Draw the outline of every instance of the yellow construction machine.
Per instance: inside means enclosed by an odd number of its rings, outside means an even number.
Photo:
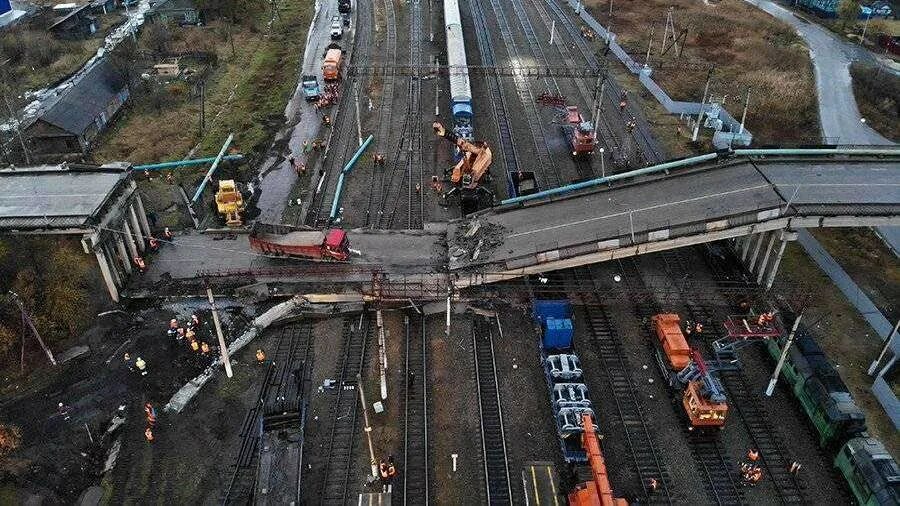
[[[244,203],[243,198],[234,180],[220,180],[215,198],[216,205],[218,213],[224,217],[228,227],[236,228],[242,226],[242,220],[240,214],[244,209]]]

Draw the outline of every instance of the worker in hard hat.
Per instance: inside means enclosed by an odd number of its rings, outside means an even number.
[[[760,456],[758,451],[754,449],[750,449],[747,454],[748,459],[752,462],[756,462],[758,461]]]
[[[140,274],[144,274],[146,271],[146,266],[145,262],[142,257],[138,256],[135,256],[133,260],[135,266]]]
[[[658,490],[659,484],[658,480],[654,478],[650,478],[648,485],[648,493],[652,494]]]
[[[143,376],[147,375],[148,371],[147,370],[147,365],[145,361],[140,357],[137,357],[135,361],[135,366],[138,370],[142,376]]]
[[[150,426],[155,425],[157,418],[155,409],[150,402],[145,402],[144,409],[147,421]]]
[[[389,468],[387,463],[383,458],[379,464],[379,475],[382,485],[382,491],[387,493],[389,485]]]
[[[265,353],[261,349],[257,349],[255,354],[257,362],[261,364],[265,361],[266,357]]]
[[[210,350],[209,346],[206,342],[202,342],[200,346],[201,353],[205,355],[209,354]]]
[[[154,436],[151,427],[147,426],[144,432],[145,437],[147,441],[152,443],[154,440]]]

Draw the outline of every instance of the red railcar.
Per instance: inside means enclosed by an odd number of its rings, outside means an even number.
[[[596,142],[596,133],[593,125],[590,121],[585,121],[576,106],[566,106],[566,122],[564,127],[571,151],[572,157],[589,157],[594,153]]]
[[[253,226],[249,239],[251,248],[269,255],[286,256],[325,262],[339,262],[346,261],[350,258],[349,240],[345,231],[340,229],[318,230],[287,225],[257,223]]]

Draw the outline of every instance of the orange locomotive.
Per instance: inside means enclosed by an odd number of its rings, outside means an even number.
[[[690,348],[681,330],[681,320],[677,314],[659,314],[652,317],[652,324],[660,345],[659,361],[663,374],[672,386],[682,389],[682,405],[690,423],[689,429],[700,427],[723,427],[727,418],[728,407],[723,388],[711,369],[707,366],[699,352]]]
[[[576,106],[567,106],[564,128],[570,146],[572,157],[588,157],[593,155],[596,143],[596,134],[594,126],[590,121],[585,121]]]

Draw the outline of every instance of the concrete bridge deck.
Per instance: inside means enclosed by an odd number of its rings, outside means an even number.
[[[703,163],[672,174],[635,181],[586,194],[498,207],[475,216],[472,220],[452,222],[448,228],[449,268],[461,275],[474,272],[506,278],[704,242],[745,236],[774,230],[823,226],[872,226],[900,224],[900,166],[897,157],[882,158],[810,159],[739,157],[724,161]],[[479,222],[479,231],[466,238],[474,220]]]

